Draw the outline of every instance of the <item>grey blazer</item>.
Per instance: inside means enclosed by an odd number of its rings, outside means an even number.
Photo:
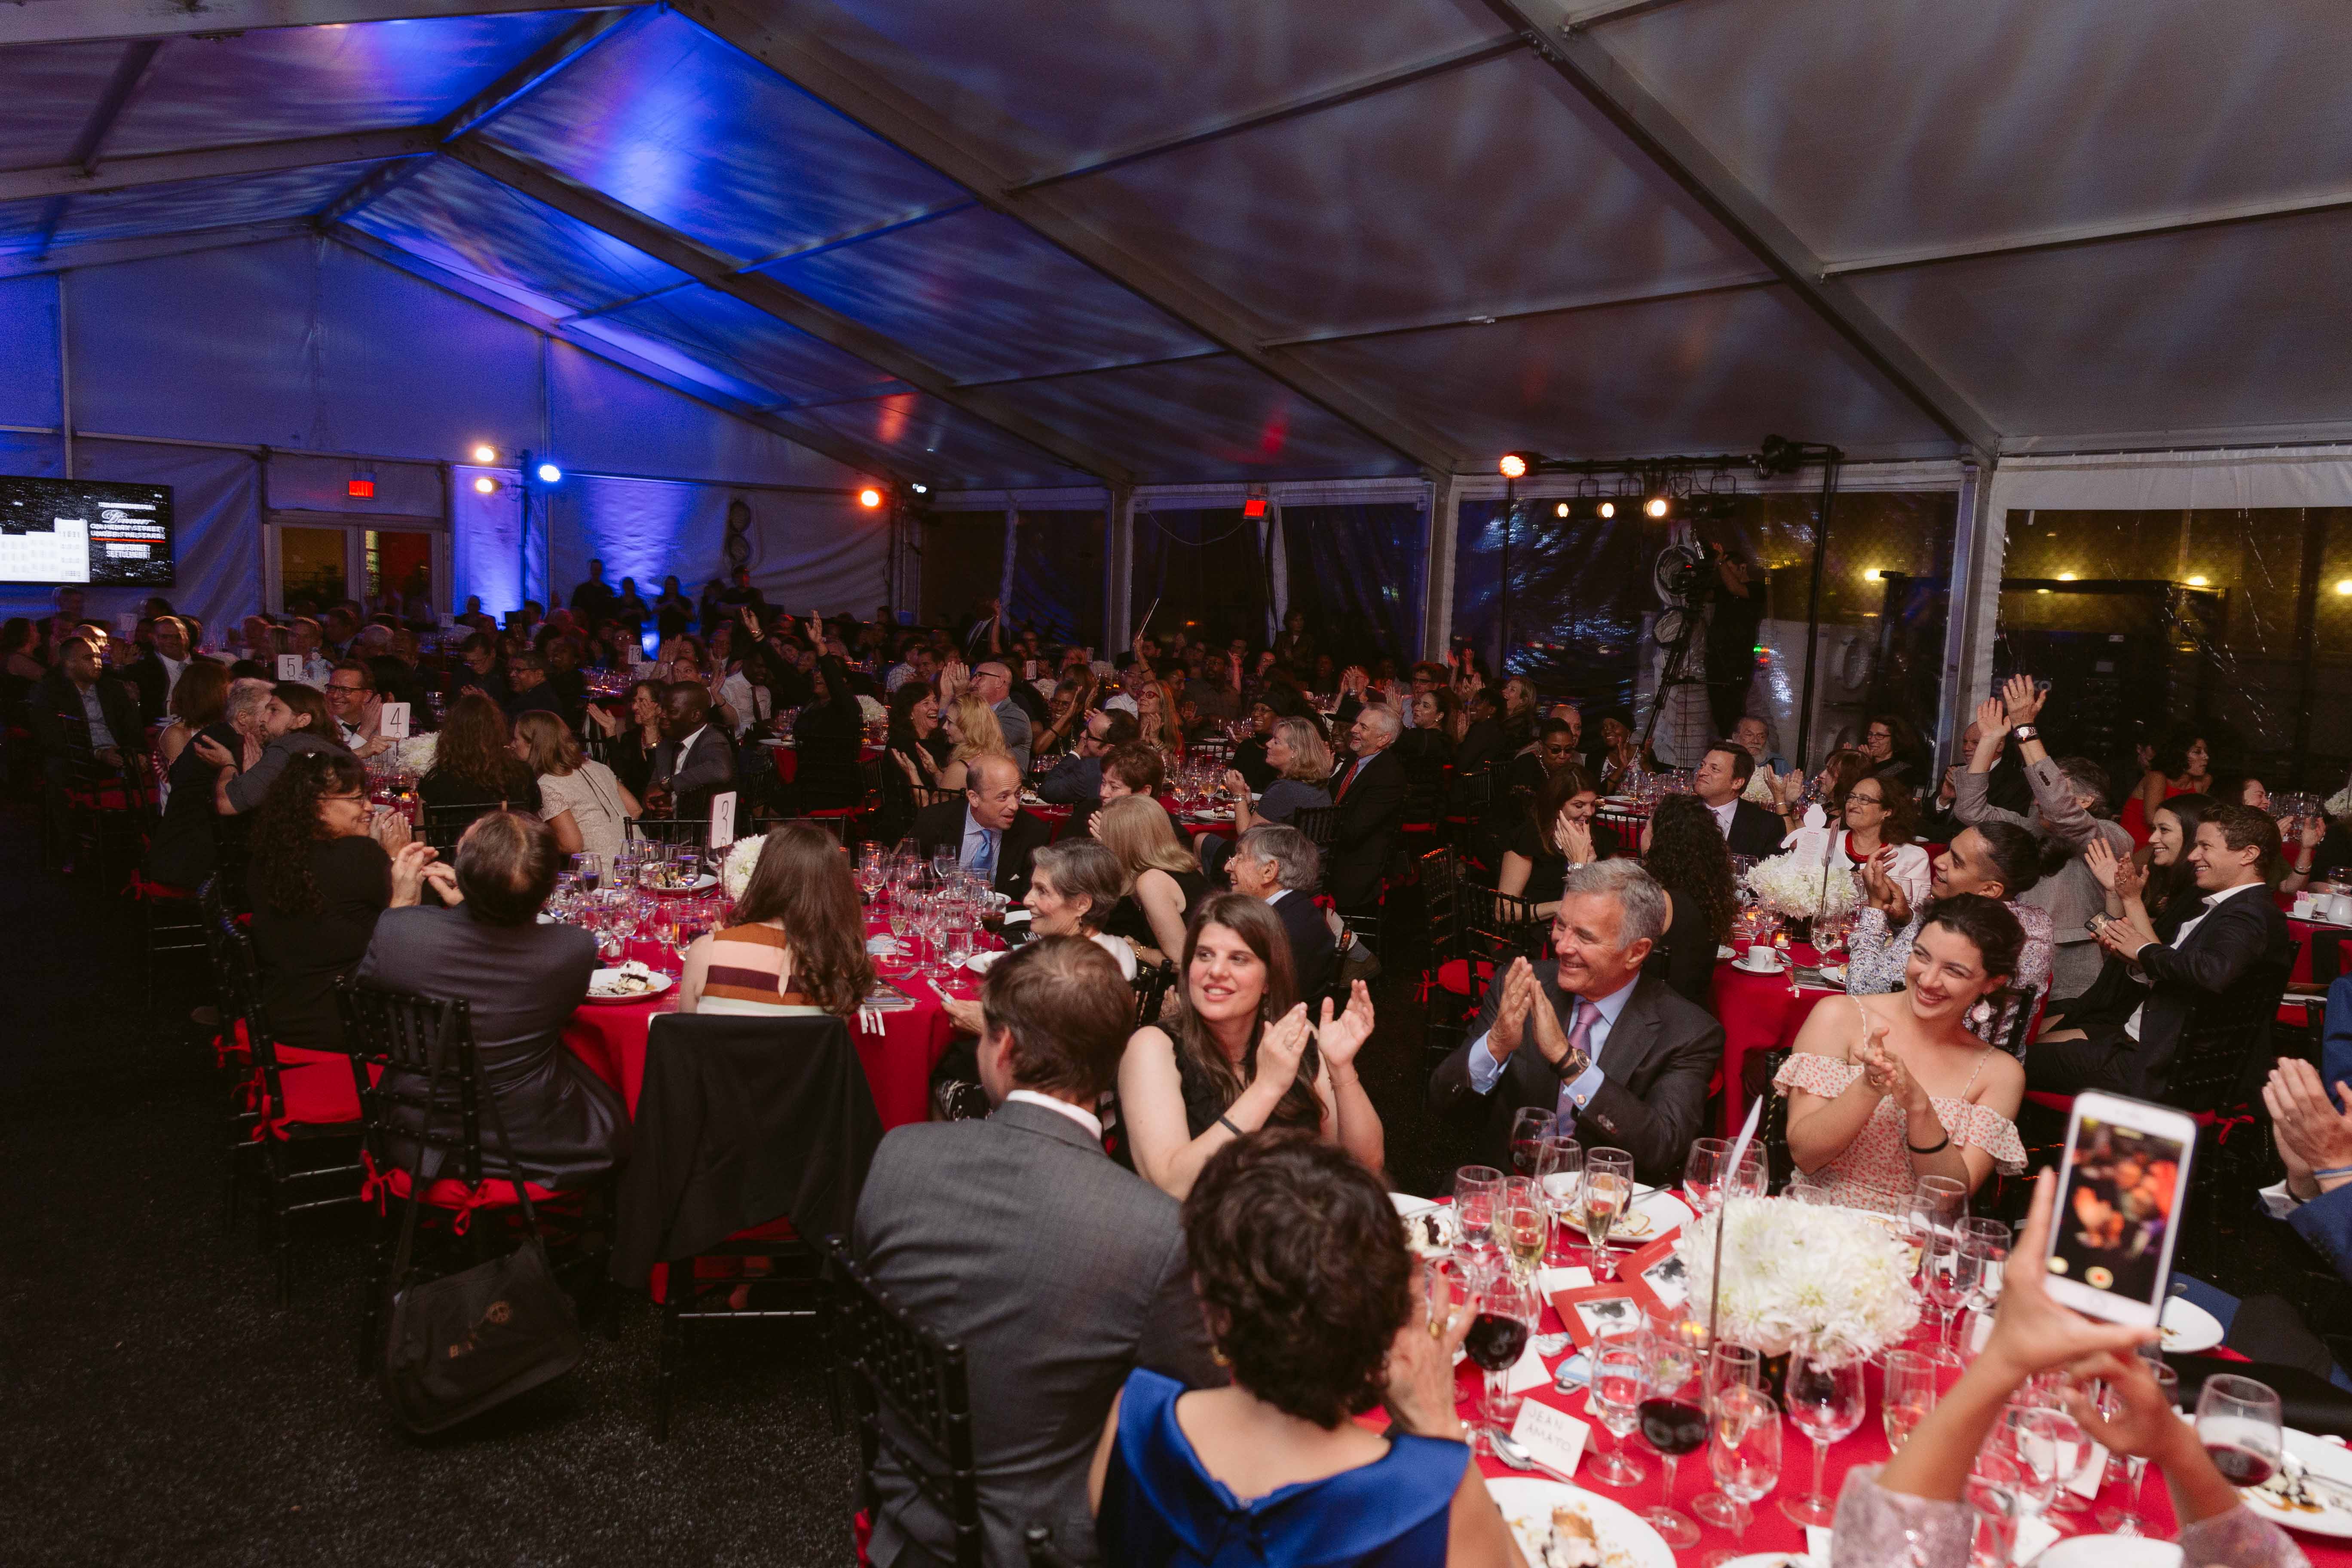
[[[2105,894],[2081,856],[2095,837],[2104,837],[2118,856],[2128,855],[2134,847],[2129,833],[2115,822],[2095,817],[2074,802],[2054,761],[2046,757],[2024,770],[2038,809],[2030,816],[1992,805],[1988,795],[1990,773],[1963,772],[1957,780],[1953,816],[1969,826],[1996,821],[2022,826],[2042,839],[2061,842],[2074,852],[2065,866],[2022,894],[2020,900],[2044,909],[2052,919],[2053,963],[2051,1001],[2071,998],[2089,989],[2099,974],[2105,956],[2084,923],[2093,914],[2105,911]]]
[[[986,1120],[911,1124],[887,1132],[878,1148],[857,1208],[852,1251],[880,1286],[919,1320],[967,1351],[986,1562],[1015,1568],[1025,1560],[1023,1532],[1035,1522],[1052,1526],[1056,1548],[1077,1562],[1097,1560],[1086,1476],[1111,1404],[1130,1370],[1140,1364],[1197,1386],[1226,1381],[1215,1366],[1191,1279],[1176,1201],[1113,1163],[1078,1121],[1045,1106],[1009,1101]],[[882,1452],[874,1479],[882,1496],[869,1549],[876,1568],[953,1557],[949,1523]]]

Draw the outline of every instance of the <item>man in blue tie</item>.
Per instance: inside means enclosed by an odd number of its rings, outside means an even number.
[[[1636,861],[1611,858],[1570,872],[1551,929],[1556,961],[1539,965],[1521,956],[1492,985],[1467,1042],[1438,1067],[1431,1080],[1430,1103],[1438,1114],[1485,1117],[1485,1154],[1506,1169],[1509,1129],[1517,1110],[1535,1106],[1556,1113],[1561,1129],[1590,1148],[1607,1145],[1630,1152],[1642,1179],[1667,1185],[1678,1180],[1691,1143],[1703,1133],[1708,1085],[1722,1058],[1724,1034],[1719,1023],[1643,968],[1669,914],[1665,892]]]
[[[1049,841],[1051,830],[1043,820],[1020,811],[1021,769],[1003,753],[985,753],[970,759],[964,800],[941,802],[917,815],[912,832],[927,856],[941,848],[953,848],[959,867],[982,873],[995,890],[1016,901],[1025,893],[1034,850]]]

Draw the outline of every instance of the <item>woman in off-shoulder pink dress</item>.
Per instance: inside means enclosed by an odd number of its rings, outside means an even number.
[[[2012,1174],[2023,1171],[2024,1152],[2012,1121],[2025,1089],[2022,1067],[1969,1031],[1969,1012],[2011,985],[2025,936],[2015,916],[1999,900],[1971,893],[1941,900],[1921,928],[1902,990],[1888,995],[1824,1001],[1809,1016],[1774,1084],[1790,1100],[1788,1145],[1798,1166],[1810,1174],[1835,1176],[1840,1202],[1900,1213],[1920,1175],[1951,1176],[1973,1193],[1995,1168]]]

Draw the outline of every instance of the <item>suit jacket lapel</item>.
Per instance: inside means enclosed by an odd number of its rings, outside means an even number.
[[[1633,1076],[1647,1060],[1654,1049],[1660,1025],[1653,987],[1639,979],[1601,1048],[1600,1062],[1605,1079],[1629,1087]]]

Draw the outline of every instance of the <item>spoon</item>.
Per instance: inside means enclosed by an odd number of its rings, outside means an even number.
[[[1538,1472],[1570,1486],[1577,1484],[1570,1477],[1539,1461],[1506,1432],[1496,1428],[1489,1433],[1496,1455],[1507,1466],[1517,1470]]]

